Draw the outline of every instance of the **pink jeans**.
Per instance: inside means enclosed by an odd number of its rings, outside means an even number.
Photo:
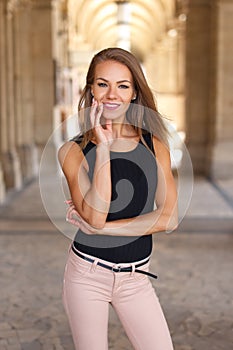
[[[79,257],[71,250],[70,250],[64,276],[63,297],[64,306],[68,317],[76,350],[108,350],[108,322],[109,302],[113,306],[135,350],[172,350],[173,348],[169,330],[158,299],[149,279],[146,275],[140,274],[136,272],[120,272],[116,273],[97,265],[98,260],[113,267],[113,264],[97,258],[93,264]],[[139,268],[148,271],[149,267],[148,263]],[[125,267],[131,264],[120,264]]]

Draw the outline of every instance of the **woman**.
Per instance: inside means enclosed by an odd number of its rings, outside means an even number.
[[[167,147],[167,132],[161,117],[157,111],[152,93],[148,86],[142,70],[137,60],[131,53],[119,48],[108,48],[93,56],[87,75],[86,84],[79,103],[81,135],[64,144],[59,151],[59,160],[69,187],[71,198],[67,203],[70,207],[67,214],[67,220],[79,228],[71,247],[65,271],[63,295],[64,303],[70,324],[76,350],[108,350],[107,333],[109,302],[113,306],[135,350],[168,350],[173,349],[169,331],[157,297],[149,279],[149,262],[152,249],[152,234],[175,229],[177,225],[177,193],[171,169],[169,151]]]

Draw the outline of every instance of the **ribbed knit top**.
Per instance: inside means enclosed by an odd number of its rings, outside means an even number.
[[[111,202],[109,212],[107,217],[107,221],[135,217],[152,211],[154,207],[154,201],[157,184],[157,164],[155,159],[152,139],[149,133],[142,136],[150,150],[145,146],[141,139],[133,150],[126,152],[110,152],[110,165],[111,171],[112,193]],[[78,230],[73,243],[75,248],[84,253],[109,261],[117,263],[127,263],[141,260],[147,257],[151,254],[152,246],[152,235],[132,236],[126,236],[88,235],[80,230]],[[96,145],[90,141],[83,150],[84,155],[88,163],[89,169],[88,175],[91,182],[92,180],[94,171],[96,155]],[[74,139],[75,142],[80,143],[81,137]]]

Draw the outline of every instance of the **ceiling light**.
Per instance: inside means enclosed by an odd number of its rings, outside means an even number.
[[[178,34],[176,29],[171,29],[168,31],[168,35],[173,38],[177,36],[177,34]]]

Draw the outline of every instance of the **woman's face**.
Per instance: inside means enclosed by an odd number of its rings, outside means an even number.
[[[136,96],[133,81],[132,75],[128,67],[116,61],[109,60],[97,64],[95,71],[94,81],[92,87],[92,92],[95,98],[99,103],[103,103],[103,116],[107,119],[115,119],[125,115],[126,112],[132,99]]]

